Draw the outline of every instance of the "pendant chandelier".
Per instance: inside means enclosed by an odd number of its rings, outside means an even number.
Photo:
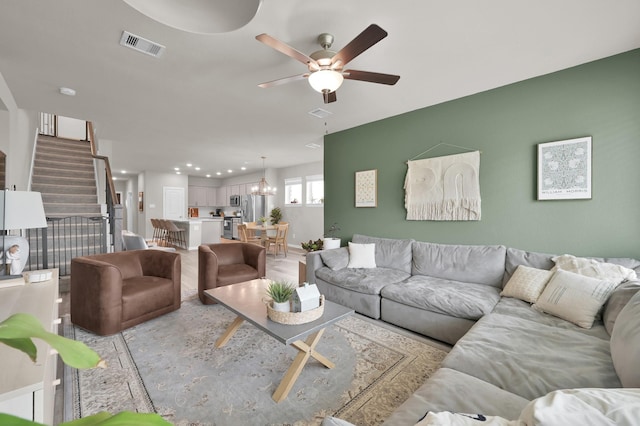
[[[266,173],[265,164],[266,157],[262,156],[263,168],[263,176],[260,180],[257,186],[253,186],[251,194],[254,195],[275,195],[276,189],[275,187],[270,187],[265,177]]]

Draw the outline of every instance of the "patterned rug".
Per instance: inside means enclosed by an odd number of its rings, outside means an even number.
[[[329,370],[312,358],[306,365],[287,398],[278,404],[270,398],[297,352],[272,338],[245,322],[224,348],[215,349],[214,343],[236,316],[221,305],[202,305],[197,298],[184,301],[180,310],[131,328],[113,336],[100,337],[71,325],[68,316],[65,320],[65,335],[84,342],[98,352],[107,362],[109,368],[78,371],[70,368],[66,377],[65,389],[73,404],[72,413],[65,413],[66,421],[102,411],[117,412],[124,410],[159,413],[170,422],[179,425],[318,425],[326,415],[334,415],[358,425],[379,425],[436,370],[446,353],[422,342],[353,316],[345,319],[327,329],[316,349],[335,363],[335,368]]]

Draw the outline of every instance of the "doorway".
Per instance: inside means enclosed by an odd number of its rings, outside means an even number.
[[[185,189],[181,187],[163,187],[163,218],[170,220],[184,220],[186,207],[185,202]]]

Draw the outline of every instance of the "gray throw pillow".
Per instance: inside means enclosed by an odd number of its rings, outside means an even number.
[[[621,382],[624,387],[636,388],[640,387],[640,370],[638,367],[638,359],[640,359],[640,291],[633,296],[622,310],[618,316],[614,326],[610,341],[611,355],[616,372]]]
[[[636,280],[621,283],[611,295],[606,304],[603,311],[603,321],[607,332],[611,335],[616,321],[622,309],[626,306],[629,301],[640,289],[640,281]]]
[[[337,270],[341,269],[346,268],[349,262],[349,252],[347,247],[342,247],[340,248],[321,251],[320,255],[324,264],[328,267],[333,270]]]

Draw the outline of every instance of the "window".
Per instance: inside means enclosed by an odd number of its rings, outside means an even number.
[[[324,202],[324,183],[322,175],[316,175],[312,176],[306,176],[306,205],[322,205]]]
[[[295,178],[285,179],[285,205],[297,205],[301,204],[302,200],[302,179],[299,177]]]

